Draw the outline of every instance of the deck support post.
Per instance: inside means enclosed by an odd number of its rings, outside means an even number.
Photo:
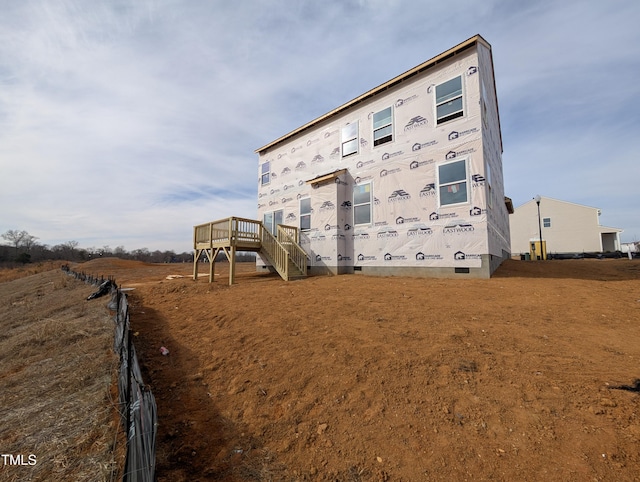
[[[230,287],[234,282],[235,274],[236,259],[235,261],[236,255],[236,248],[235,244],[232,244],[230,251],[231,251],[230,258],[229,282]]]
[[[193,279],[196,280],[198,279],[198,268],[197,266],[198,260],[202,251],[202,250],[195,249],[194,251],[193,272]]]

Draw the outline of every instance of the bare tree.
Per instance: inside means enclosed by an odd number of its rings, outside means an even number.
[[[9,230],[0,236],[6,240],[10,242],[15,248],[17,253],[18,248],[22,242],[22,241],[27,234],[28,236],[28,232],[23,230],[24,231],[13,230]]]

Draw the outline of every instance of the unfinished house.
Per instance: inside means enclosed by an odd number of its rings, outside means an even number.
[[[258,149],[258,214],[264,228],[275,235],[278,224],[298,228],[300,247],[306,252],[309,273],[346,273],[446,277],[489,277],[505,258],[510,256],[509,203],[505,203],[502,161],[502,142],[491,47],[481,36],[477,35]],[[259,270],[269,269],[273,264],[262,255],[257,262]]]

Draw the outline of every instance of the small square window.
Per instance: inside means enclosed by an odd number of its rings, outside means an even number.
[[[543,218],[543,227],[548,228],[552,227],[551,226],[551,218]]]

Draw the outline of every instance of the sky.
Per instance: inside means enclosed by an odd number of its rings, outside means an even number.
[[[0,0],[0,235],[10,229],[25,230],[49,247],[75,240],[82,247],[191,251],[193,226],[229,216],[256,217],[258,166],[256,149],[479,33],[492,45],[502,130],[505,192],[518,207],[538,195],[601,208],[600,225],[623,229],[622,242],[640,241],[640,33],[640,3],[635,0],[549,0],[520,2],[511,0],[451,0],[447,2],[391,0],[91,0]]]

